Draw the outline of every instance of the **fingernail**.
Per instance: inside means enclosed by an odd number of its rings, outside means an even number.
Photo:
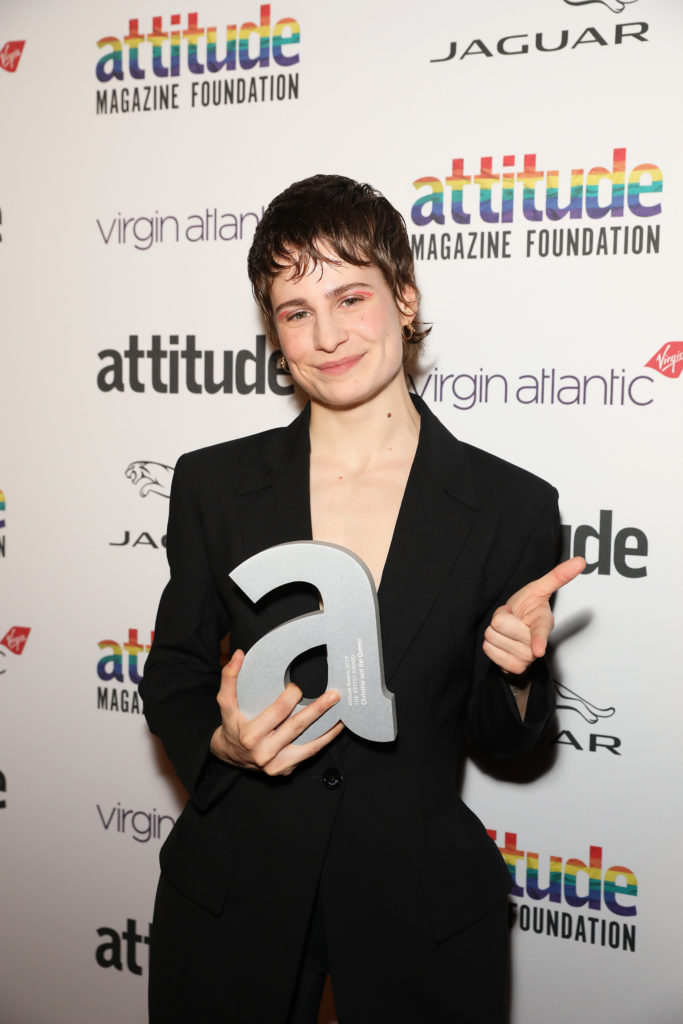
[[[328,706],[333,706],[339,702],[340,698],[339,694],[335,690],[330,690],[326,693]]]

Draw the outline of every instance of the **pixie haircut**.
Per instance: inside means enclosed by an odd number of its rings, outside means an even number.
[[[311,266],[342,261],[357,266],[376,266],[381,272],[398,305],[412,289],[419,302],[419,292],[416,286],[412,253],[403,217],[376,189],[343,176],[320,174],[292,184],[270,203],[256,229],[248,258],[248,271],[255,299],[263,314],[271,341],[278,346],[277,330],[270,297],[273,280],[281,270],[291,268],[296,279],[302,277]],[[414,366],[423,340],[432,328],[413,322],[414,332],[410,342],[404,341],[404,364],[407,370]],[[337,259],[330,258],[330,250]]]

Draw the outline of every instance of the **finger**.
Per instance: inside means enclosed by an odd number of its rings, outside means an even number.
[[[278,750],[290,744],[296,739],[311,725],[329,710],[339,703],[339,694],[333,690],[328,690],[309,704],[305,705],[281,723],[271,736],[276,745]]]
[[[251,720],[250,724],[254,730],[264,736],[274,731],[291,716],[293,711],[302,699],[302,691],[295,683],[288,683],[275,700]]]
[[[526,646],[529,653],[528,660],[544,655],[548,639],[554,625],[554,619],[547,600],[543,599],[535,608],[530,608],[523,619],[508,611],[509,606],[504,606],[495,612],[490,625],[484,635],[491,643],[521,657],[519,645],[513,646],[505,640],[516,641]]]
[[[229,660],[224,667],[221,673],[221,683],[219,696],[219,700],[222,706],[237,706],[237,678],[245,657],[244,652],[240,649],[236,649]]]
[[[276,756],[286,747],[293,743],[299,735],[339,701],[339,696],[334,690],[327,691],[310,704],[305,706],[295,714],[291,714],[301,696],[301,691],[292,684],[292,689],[295,693],[294,701],[286,691],[273,704],[252,721],[245,724],[240,730],[240,740],[243,747],[250,752],[251,758],[256,765],[265,769]],[[287,714],[283,716],[280,712],[287,707]],[[271,728],[265,728],[268,722],[274,723]]]
[[[320,751],[339,735],[344,728],[344,723],[340,721],[333,726],[319,737],[309,742],[297,745],[291,744],[281,750],[265,768],[266,773],[271,775],[290,774],[297,765],[306,760]]]
[[[524,672],[529,666],[532,660],[530,648],[527,646],[520,652],[513,652],[500,647],[487,640],[485,640],[482,646],[483,651],[494,664],[505,672],[518,675]]]
[[[559,589],[575,579],[586,568],[586,560],[580,556],[575,556],[555,566],[547,575],[535,581],[535,590],[548,598]]]
[[[522,624],[524,631],[523,637],[517,640],[503,634],[497,633],[490,625],[486,631],[484,638],[483,649],[487,656],[497,664],[504,659],[506,669],[510,660],[514,663],[519,663],[527,666],[533,659],[530,640],[530,630]]]
[[[275,758],[290,746],[305,730],[339,702],[339,694],[332,690],[328,690],[294,715],[289,718],[279,727],[262,737],[254,754],[261,766],[266,769]],[[299,743],[296,747],[306,746],[306,743]],[[293,763],[290,757],[288,764]]]
[[[523,616],[525,604],[534,599],[547,599],[559,589],[576,578],[586,568],[586,560],[580,556],[576,556],[559,564],[542,577],[529,583],[518,591],[509,599],[508,604],[515,614]]]
[[[495,611],[488,629],[492,630],[496,633],[514,640],[528,642],[529,636],[528,621],[521,618],[513,613],[509,606],[505,605]]]

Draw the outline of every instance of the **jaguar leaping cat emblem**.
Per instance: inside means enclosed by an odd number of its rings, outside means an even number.
[[[131,462],[125,470],[125,475],[135,485],[140,484],[140,496],[145,497],[150,493],[155,493],[163,497],[169,498],[174,467],[156,462],[141,460]]]

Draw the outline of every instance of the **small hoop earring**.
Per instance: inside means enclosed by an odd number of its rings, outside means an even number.
[[[413,342],[415,334],[414,324],[411,322],[403,325],[401,329],[402,338],[404,342],[409,343]]]
[[[285,355],[281,352],[277,360],[277,367],[281,370],[286,373],[290,373],[290,369]]]

